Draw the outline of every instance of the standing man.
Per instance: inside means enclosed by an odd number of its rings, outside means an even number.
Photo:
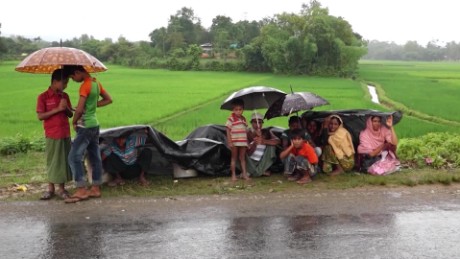
[[[37,99],[37,106],[36,110],[38,119],[42,121],[44,126],[46,141],[46,163],[48,179],[48,190],[44,192],[40,199],[43,200],[48,200],[57,195],[63,199],[69,198],[69,194],[65,189],[65,183],[72,179],[70,170],[67,158],[69,153],[71,144],[69,120],[73,115],[71,108],[71,103],[68,94],[63,92],[66,87],[69,80],[62,69],[56,69],[52,74],[50,87],[44,92],[39,95]],[[55,184],[58,184],[59,190],[55,192]]]
[[[82,66],[77,65],[73,66],[66,66],[65,71],[73,81],[82,83],[79,90],[79,99],[72,122],[73,127],[77,134],[73,142],[68,159],[74,178],[76,184],[77,190],[70,198],[65,200],[68,204],[91,198],[97,198],[101,197],[100,185],[102,184],[102,164],[99,146],[99,123],[96,116],[96,108],[111,104],[112,100],[109,94],[95,78],[91,77],[89,73]],[[83,158],[86,150],[92,170],[92,185],[89,191],[86,187],[87,184],[83,177],[84,173],[84,169]],[[99,95],[103,98],[99,100]]]

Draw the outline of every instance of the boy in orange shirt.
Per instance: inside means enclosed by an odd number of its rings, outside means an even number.
[[[304,133],[302,129],[294,129],[291,133],[291,143],[286,149],[281,152],[280,157],[281,160],[284,160],[285,168],[285,172],[289,172],[293,174],[292,180],[297,180],[297,183],[301,184],[305,184],[312,181],[310,177],[316,175],[316,169],[318,162],[318,158],[313,147],[309,143],[303,139]]]

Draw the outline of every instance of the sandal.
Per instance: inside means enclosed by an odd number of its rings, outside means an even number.
[[[40,200],[49,200],[55,196],[55,193],[53,192],[48,191],[44,192],[40,198]]]
[[[67,190],[63,190],[65,191],[59,192],[57,194],[60,198],[64,200],[70,198],[70,194]]]
[[[313,181],[311,179],[310,177],[304,177],[299,180],[295,182],[299,184],[300,184],[302,185]]]
[[[89,198],[99,198],[101,197],[101,193],[100,191],[98,192],[91,190],[89,192]]]
[[[88,200],[89,198],[89,196],[84,197],[76,196],[72,196],[64,200],[65,203],[75,203],[81,201]]]

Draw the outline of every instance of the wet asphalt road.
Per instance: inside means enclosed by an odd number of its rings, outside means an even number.
[[[0,258],[460,258],[460,186],[440,187],[403,188],[336,190],[310,190],[300,193],[277,193],[228,196],[211,196],[164,198],[143,198],[97,199],[69,205],[60,201],[34,202],[0,202]]]

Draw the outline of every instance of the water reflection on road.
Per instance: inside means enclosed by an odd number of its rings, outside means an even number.
[[[460,234],[460,212],[456,210],[430,210],[428,211],[368,214],[347,214],[245,217],[212,217],[195,219],[184,214],[180,219],[164,219],[140,218],[136,220],[94,220],[65,222],[52,217],[48,219],[30,216],[1,218],[0,227],[1,231],[0,254],[3,258],[196,258],[390,258],[458,258]]]

